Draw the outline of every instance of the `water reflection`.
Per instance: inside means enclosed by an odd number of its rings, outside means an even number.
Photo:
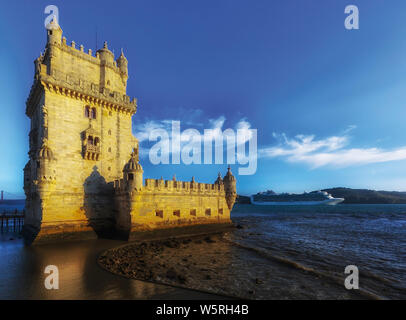
[[[219,297],[203,293],[140,281],[127,279],[110,273],[102,269],[96,262],[97,256],[106,249],[121,245],[126,242],[110,240],[90,240],[28,247],[24,246],[21,239],[11,241],[2,239],[0,243],[0,271],[0,299],[215,299]],[[47,290],[44,286],[45,277],[44,270],[47,265],[56,265],[59,270],[59,290]]]

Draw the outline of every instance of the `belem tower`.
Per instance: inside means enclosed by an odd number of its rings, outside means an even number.
[[[57,20],[52,20],[47,31],[47,42],[45,50],[35,61],[35,72],[34,81],[26,103],[26,114],[31,120],[29,139],[29,160],[24,169],[24,189],[26,197],[26,215],[23,233],[27,245],[50,240],[102,237],[117,233],[128,239],[134,234],[146,232],[162,232],[205,225],[230,224],[230,213],[236,198],[236,180],[229,169],[223,179],[220,175],[213,184],[199,183],[193,179],[188,182],[174,180],[150,179],[143,180],[143,169],[140,163],[138,141],[132,134],[132,117],[137,111],[137,101],[126,94],[128,75],[128,62],[123,53],[115,60],[114,54],[108,49],[107,43],[93,55],[91,50],[85,51],[82,45],[77,49],[74,40],[68,45]]]

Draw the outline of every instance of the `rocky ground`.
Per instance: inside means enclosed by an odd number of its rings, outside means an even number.
[[[343,285],[335,281],[289,265],[263,257],[258,254],[232,244],[221,234],[215,235],[156,241],[132,243],[121,247],[108,250],[100,255],[98,261],[101,266],[111,272],[130,278],[149,281],[198,290],[236,298],[253,299],[361,299],[366,298],[358,293],[346,290]]]

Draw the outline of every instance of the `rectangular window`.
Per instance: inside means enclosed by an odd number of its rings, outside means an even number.
[[[223,209],[222,208],[218,210],[219,215],[222,215],[223,213]]]
[[[206,209],[205,212],[206,216],[211,216],[211,209]]]
[[[179,217],[180,217],[180,210],[175,210],[174,212],[173,210],[173,215]]]
[[[190,212],[191,217],[192,216],[196,216],[196,209],[191,209]]]
[[[163,210],[156,210],[156,217],[164,218],[163,217]]]

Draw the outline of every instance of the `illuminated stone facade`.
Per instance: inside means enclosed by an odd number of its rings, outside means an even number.
[[[74,41],[68,46],[59,25],[54,21],[50,24],[45,52],[35,62],[35,78],[27,102],[26,114],[31,120],[29,161],[24,169],[24,188],[26,196],[26,218],[23,233],[27,244],[44,240],[107,237],[117,233],[165,228],[195,224],[230,223],[230,215],[236,196],[235,180],[230,171],[223,179],[219,178],[213,185],[190,182],[154,180],[148,179],[143,184],[143,171],[138,158],[138,141],[132,134],[132,118],[137,108],[136,100],[126,95],[128,74],[127,61],[122,52],[116,61],[106,44],[93,56],[91,50],[85,53],[82,45],[77,49]]]

